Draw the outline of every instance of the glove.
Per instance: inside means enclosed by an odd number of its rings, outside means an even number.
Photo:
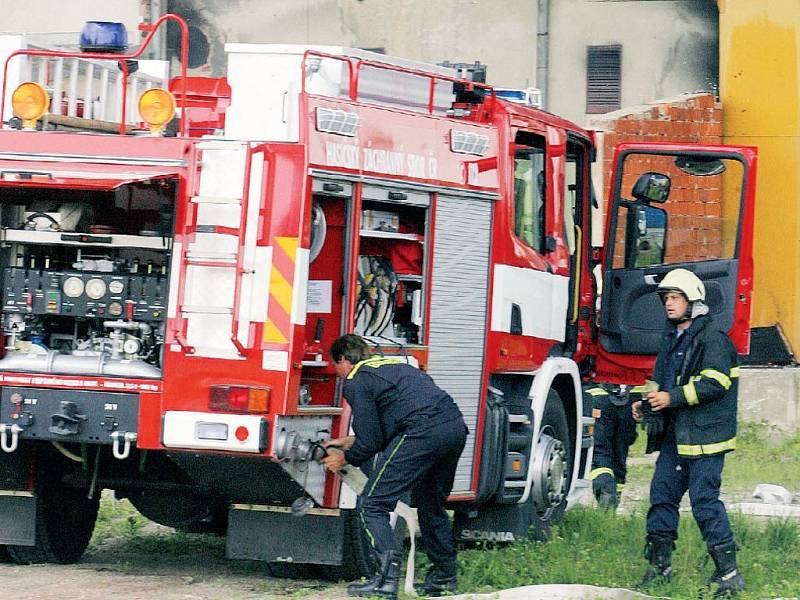
[[[663,412],[654,412],[646,399],[643,399],[642,404],[643,425],[647,433],[647,445],[645,453],[648,454],[658,449],[662,437],[665,429],[665,417]]]
[[[642,403],[643,422],[645,426],[648,436],[655,436],[657,437],[663,434],[664,428],[664,414],[661,412],[654,412],[648,402],[645,399]]]

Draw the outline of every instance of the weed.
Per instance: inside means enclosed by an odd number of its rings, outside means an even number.
[[[182,532],[153,533],[145,535],[139,535],[129,540],[127,545],[130,550],[147,555],[158,556],[162,558],[186,556],[220,558],[224,555],[225,539],[209,535],[187,534]]]
[[[127,539],[135,537],[150,522],[140,515],[132,505],[126,500],[115,500],[110,493],[105,493],[102,497],[95,526],[94,534],[90,543],[90,549],[94,550],[104,543],[119,538]]]

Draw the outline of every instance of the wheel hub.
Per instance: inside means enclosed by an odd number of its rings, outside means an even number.
[[[561,441],[550,435],[551,431],[543,431],[534,451],[533,478],[531,492],[532,499],[538,511],[543,512],[549,512],[560,505],[564,500],[567,481],[567,462],[566,451]]]

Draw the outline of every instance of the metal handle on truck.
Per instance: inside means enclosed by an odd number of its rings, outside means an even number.
[[[4,452],[9,453],[15,452],[18,446],[19,434],[23,429],[17,424],[8,425],[6,424],[0,424],[0,447]]]
[[[132,442],[134,442],[138,439],[138,435],[133,432],[127,432],[115,431],[109,435],[112,439],[112,452],[114,457],[120,460],[124,460],[129,457]]]

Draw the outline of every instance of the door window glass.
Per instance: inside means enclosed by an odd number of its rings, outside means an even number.
[[[514,183],[515,200],[514,205],[514,212],[515,234],[524,243],[537,251],[541,252],[544,244],[545,186],[545,154],[543,142],[541,148],[527,148],[517,151],[515,158]]]
[[[744,165],[735,159],[705,159],[695,156],[656,155],[635,153],[625,156],[621,178],[622,184],[615,202],[616,221],[613,239],[607,241],[612,253],[612,268],[633,268],[734,258],[737,252],[738,228],[744,181]]]

